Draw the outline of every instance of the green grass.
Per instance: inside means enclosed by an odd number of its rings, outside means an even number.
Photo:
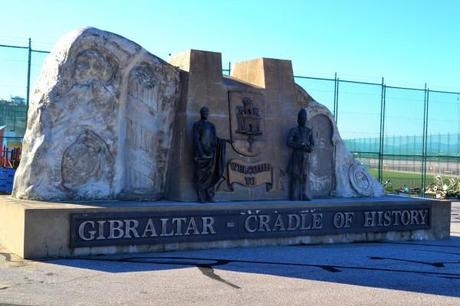
[[[411,189],[416,188],[421,188],[421,177],[422,177],[421,173],[406,172],[390,170],[383,170],[383,182],[390,180],[392,187],[395,191],[398,190],[405,185],[406,186]],[[434,175],[427,174],[426,179],[427,184],[431,183],[434,179]],[[377,178],[377,169],[369,169],[369,171],[373,176]],[[390,192],[392,190],[386,190]]]

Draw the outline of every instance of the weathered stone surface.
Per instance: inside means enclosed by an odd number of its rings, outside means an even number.
[[[164,190],[176,103],[179,93],[179,71],[133,42],[117,35],[92,28],[84,28],[71,33],[61,40],[47,59],[39,81],[32,96],[28,115],[29,121],[23,144],[23,157],[15,178],[13,196],[17,198],[46,200],[83,199],[105,199],[125,196],[138,198],[143,196],[154,197],[162,196]]]
[[[314,100],[308,93],[294,82],[292,64],[287,60],[260,58],[235,64],[231,77],[222,75],[221,53],[192,50],[172,56],[170,65],[149,53],[136,44],[117,35],[92,28],[74,31],[63,38],[48,58],[30,104],[28,128],[24,140],[22,161],[16,175],[13,193],[15,198],[47,200],[127,198],[131,199],[160,198],[183,201],[196,201],[197,195],[193,183],[194,166],[192,144],[192,126],[199,118],[199,109],[205,105],[211,110],[209,119],[215,126],[217,136],[232,143],[226,147],[226,166],[222,177],[216,185],[215,200],[283,200],[289,198],[289,177],[287,170],[291,150],[286,143],[287,132],[295,125],[298,111],[304,107],[308,114],[307,126],[313,130],[315,146],[310,155],[309,185],[313,197],[354,197],[383,195],[383,188],[347,150],[341,138],[332,115],[328,109]]]
[[[383,186],[359,163],[347,149],[340,135],[332,113],[323,105],[314,100],[302,87],[296,85],[298,103],[307,109],[311,126],[315,131],[315,118],[318,116],[328,118],[332,125],[332,136],[331,141],[333,149],[332,153],[334,168],[332,180],[335,186],[332,190],[331,195],[339,197],[378,197],[384,194]],[[315,173],[310,176],[312,186],[321,185],[322,178],[317,179]],[[321,145],[321,149],[316,149],[311,156],[314,160],[316,154],[322,153],[330,154],[330,149],[323,149]],[[328,168],[328,159],[323,157],[319,158],[324,164],[318,167],[324,171]],[[324,141],[324,135],[322,141],[327,148],[330,145]],[[324,134],[324,128],[319,134]]]

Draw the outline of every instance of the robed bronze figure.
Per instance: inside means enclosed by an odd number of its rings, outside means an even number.
[[[290,200],[312,200],[309,191],[309,155],[312,151],[314,146],[314,142],[312,130],[306,126],[307,117],[307,113],[305,109],[301,109],[298,114],[298,126],[294,128],[291,128],[288,135],[287,146],[293,149],[288,167],[288,172],[290,176]]]
[[[194,175],[194,182],[199,202],[212,202],[215,192],[215,186],[220,180],[223,174],[225,165],[225,150],[226,140],[220,139],[216,136],[216,130],[214,124],[208,121],[209,111],[208,107],[202,107],[200,110],[201,119],[193,124],[193,149],[195,170]]]

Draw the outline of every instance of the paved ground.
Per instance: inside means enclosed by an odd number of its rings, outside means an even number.
[[[75,260],[23,261],[0,248],[0,305],[103,305],[110,304],[133,305],[318,305],[336,304],[349,305],[460,305],[460,202],[452,206],[452,239],[444,241],[436,241],[304,246],[254,248],[179,252],[111,257],[97,257]]]

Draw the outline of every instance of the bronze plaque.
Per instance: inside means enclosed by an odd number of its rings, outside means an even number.
[[[272,187],[273,181],[273,174],[272,176],[273,169],[270,163],[266,162],[260,162],[251,164],[238,160],[233,159],[228,162],[228,183],[231,185],[237,183],[246,187],[253,187],[258,186],[264,184],[268,184],[267,189]]]
[[[70,248],[83,247],[130,245],[155,245],[169,243],[182,243],[250,239],[262,239],[356,233],[405,231],[431,228],[431,204],[410,204],[406,203],[401,204],[377,206],[361,205],[350,207],[312,207],[304,206],[249,209],[242,209],[237,207],[221,209],[202,209],[198,208],[183,210],[166,209],[146,212],[128,212],[86,213],[70,214]]]
[[[261,93],[237,91],[229,91],[229,102],[230,124],[232,145],[235,151],[245,156],[253,157],[259,155],[264,148],[265,133],[264,128],[265,102],[264,96]]]
[[[314,140],[315,144],[314,149],[310,156],[310,171],[309,175],[310,185],[310,191],[313,197],[326,197],[330,195],[334,187],[334,146],[332,142],[333,128],[331,121],[327,116],[320,114],[309,120],[309,124],[313,130]]]

